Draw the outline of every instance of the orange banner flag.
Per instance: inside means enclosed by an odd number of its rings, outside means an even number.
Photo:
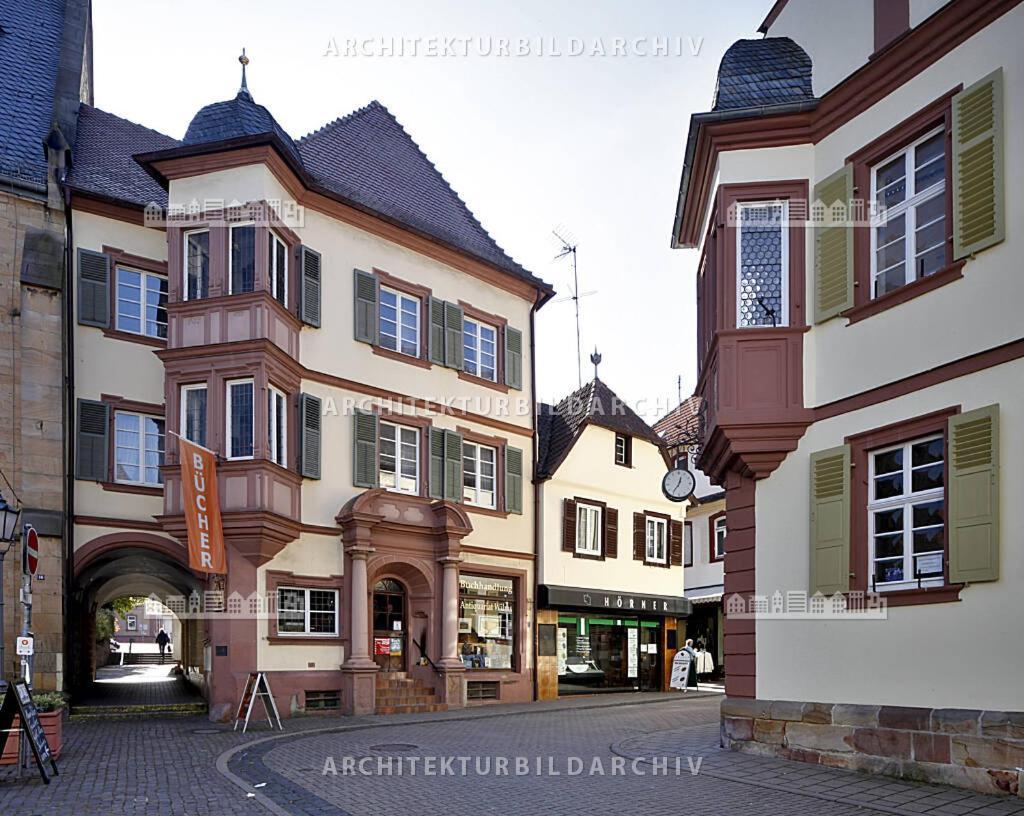
[[[191,569],[202,572],[225,574],[227,570],[217,483],[215,453],[178,436],[181,469],[183,500],[188,535],[189,565]]]

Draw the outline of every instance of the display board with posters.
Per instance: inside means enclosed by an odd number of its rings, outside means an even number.
[[[670,681],[670,687],[686,692],[688,687],[689,672],[693,670],[693,663],[690,652],[686,650],[679,650],[673,659]]]

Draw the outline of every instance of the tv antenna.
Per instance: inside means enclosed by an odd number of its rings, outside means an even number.
[[[562,298],[554,302],[564,302],[570,300],[574,301],[576,327],[578,382],[578,386],[582,388],[582,361],[580,315],[580,306],[579,302],[581,298],[596,294],[596,290],[580,293],[577,264],[577,244],[562,236],[558,231],[552,230],[553,234],[561,244],[561,249],[555,257],[555,261],[570,256],[572,260],[573,284],[570,296]]]

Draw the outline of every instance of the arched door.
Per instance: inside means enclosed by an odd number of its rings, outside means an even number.
[[[373,598],[373,652],[375,661],[383,672],[400,672],[405,670],[406,662],[407,629],[406,620],[406,592],[404,587],[399,581],[388,578],[377,582],[374,587]]]

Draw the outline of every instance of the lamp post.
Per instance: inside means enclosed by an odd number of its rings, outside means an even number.
[[[9,506],[1,493],[0,496],[0,692],[5,692],[7,685],[5,677],[7,670],[5,650],[4,584],[4,559],[16,540],[21,510]]]

